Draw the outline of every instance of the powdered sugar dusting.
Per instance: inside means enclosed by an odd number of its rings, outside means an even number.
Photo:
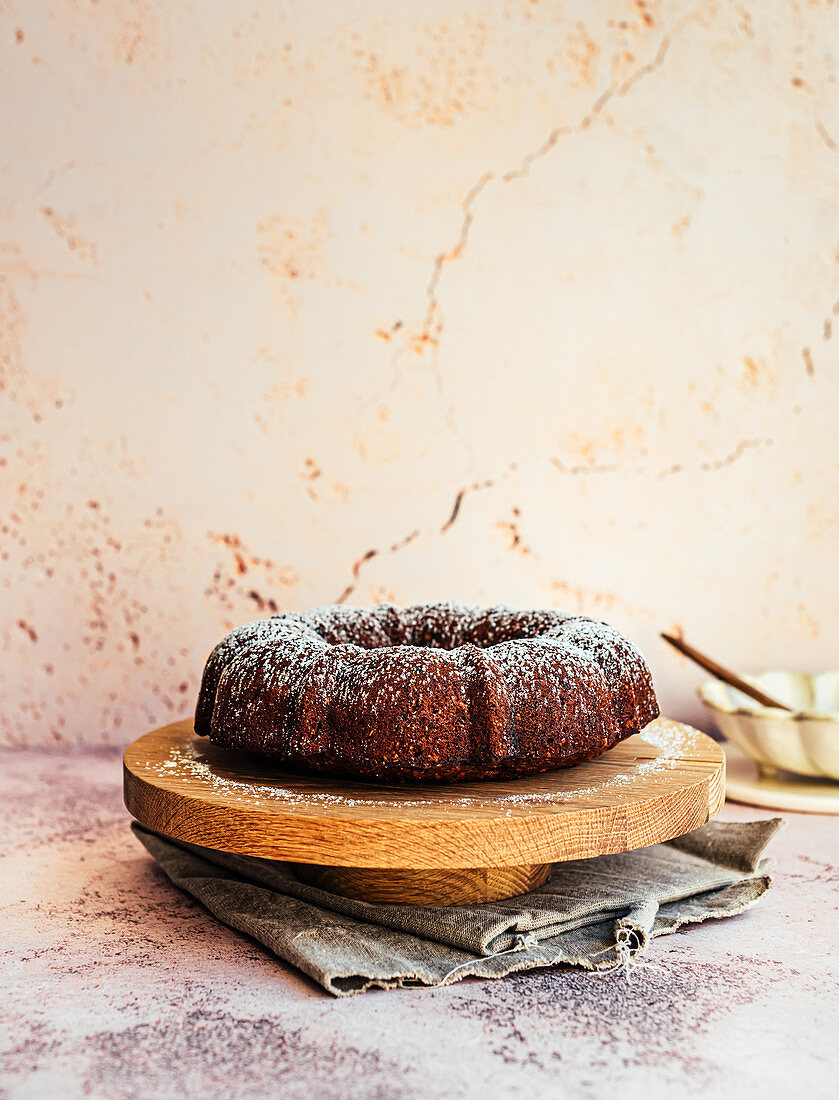
[[[648,726],[637,736],[656,750],[656,755],[593,784],[559,790],[527,791],[516,789],[539,778],[507,781],[503,791],[495,780],[485,795],[462,794],[450,795],[452,787],[442,786],[420,797],[405,787],[405,793],[389,788],[387,797],[382,797],[373,786],[369,794],[358,792],[351,795],[316,789],[317,781],[309,777],[301,780],[301,787],[296,788],[288,782],[293,778],[285,774],[276,782],[239,779],[219,772],[202,747],[193,743],[171,748],[165,761],[146,761],[146,769],[167,787],[167,781],[187,777],[223,796],[226,803],[237,803],[255,808],[266,799],[292,811],[319,808],[348,808],[415,809],[434,807],[497,809],[508,816],[515,810],[582,801],[600,796],[605,792],[629,788],[639,780],[663,775],[689,755],[693,731],[672,721],[659,719]],[[561,773],[570,776],[577,770],[569,767]],[[609,752],[598,760],[608,761]]]
[[[216,647],[205,668],[194,729],[222,748],[255,752],[315,774],[324,770],[373,781],[467,781],[516,772],[524,774],[541,764],[554,768],[601,753],[659,713],[649,671],[634,645],[607,624],[553,610],[517,610],[450,603],[430,603],[400,608],[388,603],[369,608],[325,605],[299,614],[283,614],[237,628]]]

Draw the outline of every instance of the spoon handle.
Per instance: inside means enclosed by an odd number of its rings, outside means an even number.
[[[743,679],[735,673],[721,665],[675,636],[662,632],[660,636],[678,651],[717,678],[763,705],[791,712],[793,708],[781,702],[767,694]]]

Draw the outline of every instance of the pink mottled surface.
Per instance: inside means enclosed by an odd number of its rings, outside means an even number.
[[[835,1039],[839,1022],[839,966],[835,951],[839,897],[839,819],[794,814],[773,847],[778,863],[776,888],[761,905],[737,918],[693,929],[655,943],[650,966],[628,984],[567,971],[536,972],[495,982],[466,982],[442,990],[407,990],[336,1001],[258,946],[221,926],[167,881],[128,833],[117,750],[6,751],[0,769],[0,797],[5,810],[2,877],[2,1097],[99,1097],[115,1100],[178,1096],[387,1098],[436,1096],[617,1097],[623,1100],[697,1096],[833,1096],[839,1063]],[[747,820],[762,811],[728,805],[723,816]]]

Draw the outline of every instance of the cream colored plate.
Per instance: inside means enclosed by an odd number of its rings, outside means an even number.
[[[779,772],[775,777],[765,777],[761,775],[757,764],[729,743],[724,746],[727,761],[726,797],[733,801],[761,807],[809,813],[839,814],[839,782],[798,776],[788,772]]]

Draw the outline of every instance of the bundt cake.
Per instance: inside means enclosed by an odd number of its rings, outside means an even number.
[[[246,624],[226,636],[211,654],[204,671],[194,729],[221,747],[267,754],[288,769],[391,781],[454,781],[525,775],[567,766],[599,755],[659,715],[649,670],[642,656],[624,636],[603,622],[548,610],[520,611],[439,603],[401,608],[386,603],[369,609],[335,606],[279,615]]]

